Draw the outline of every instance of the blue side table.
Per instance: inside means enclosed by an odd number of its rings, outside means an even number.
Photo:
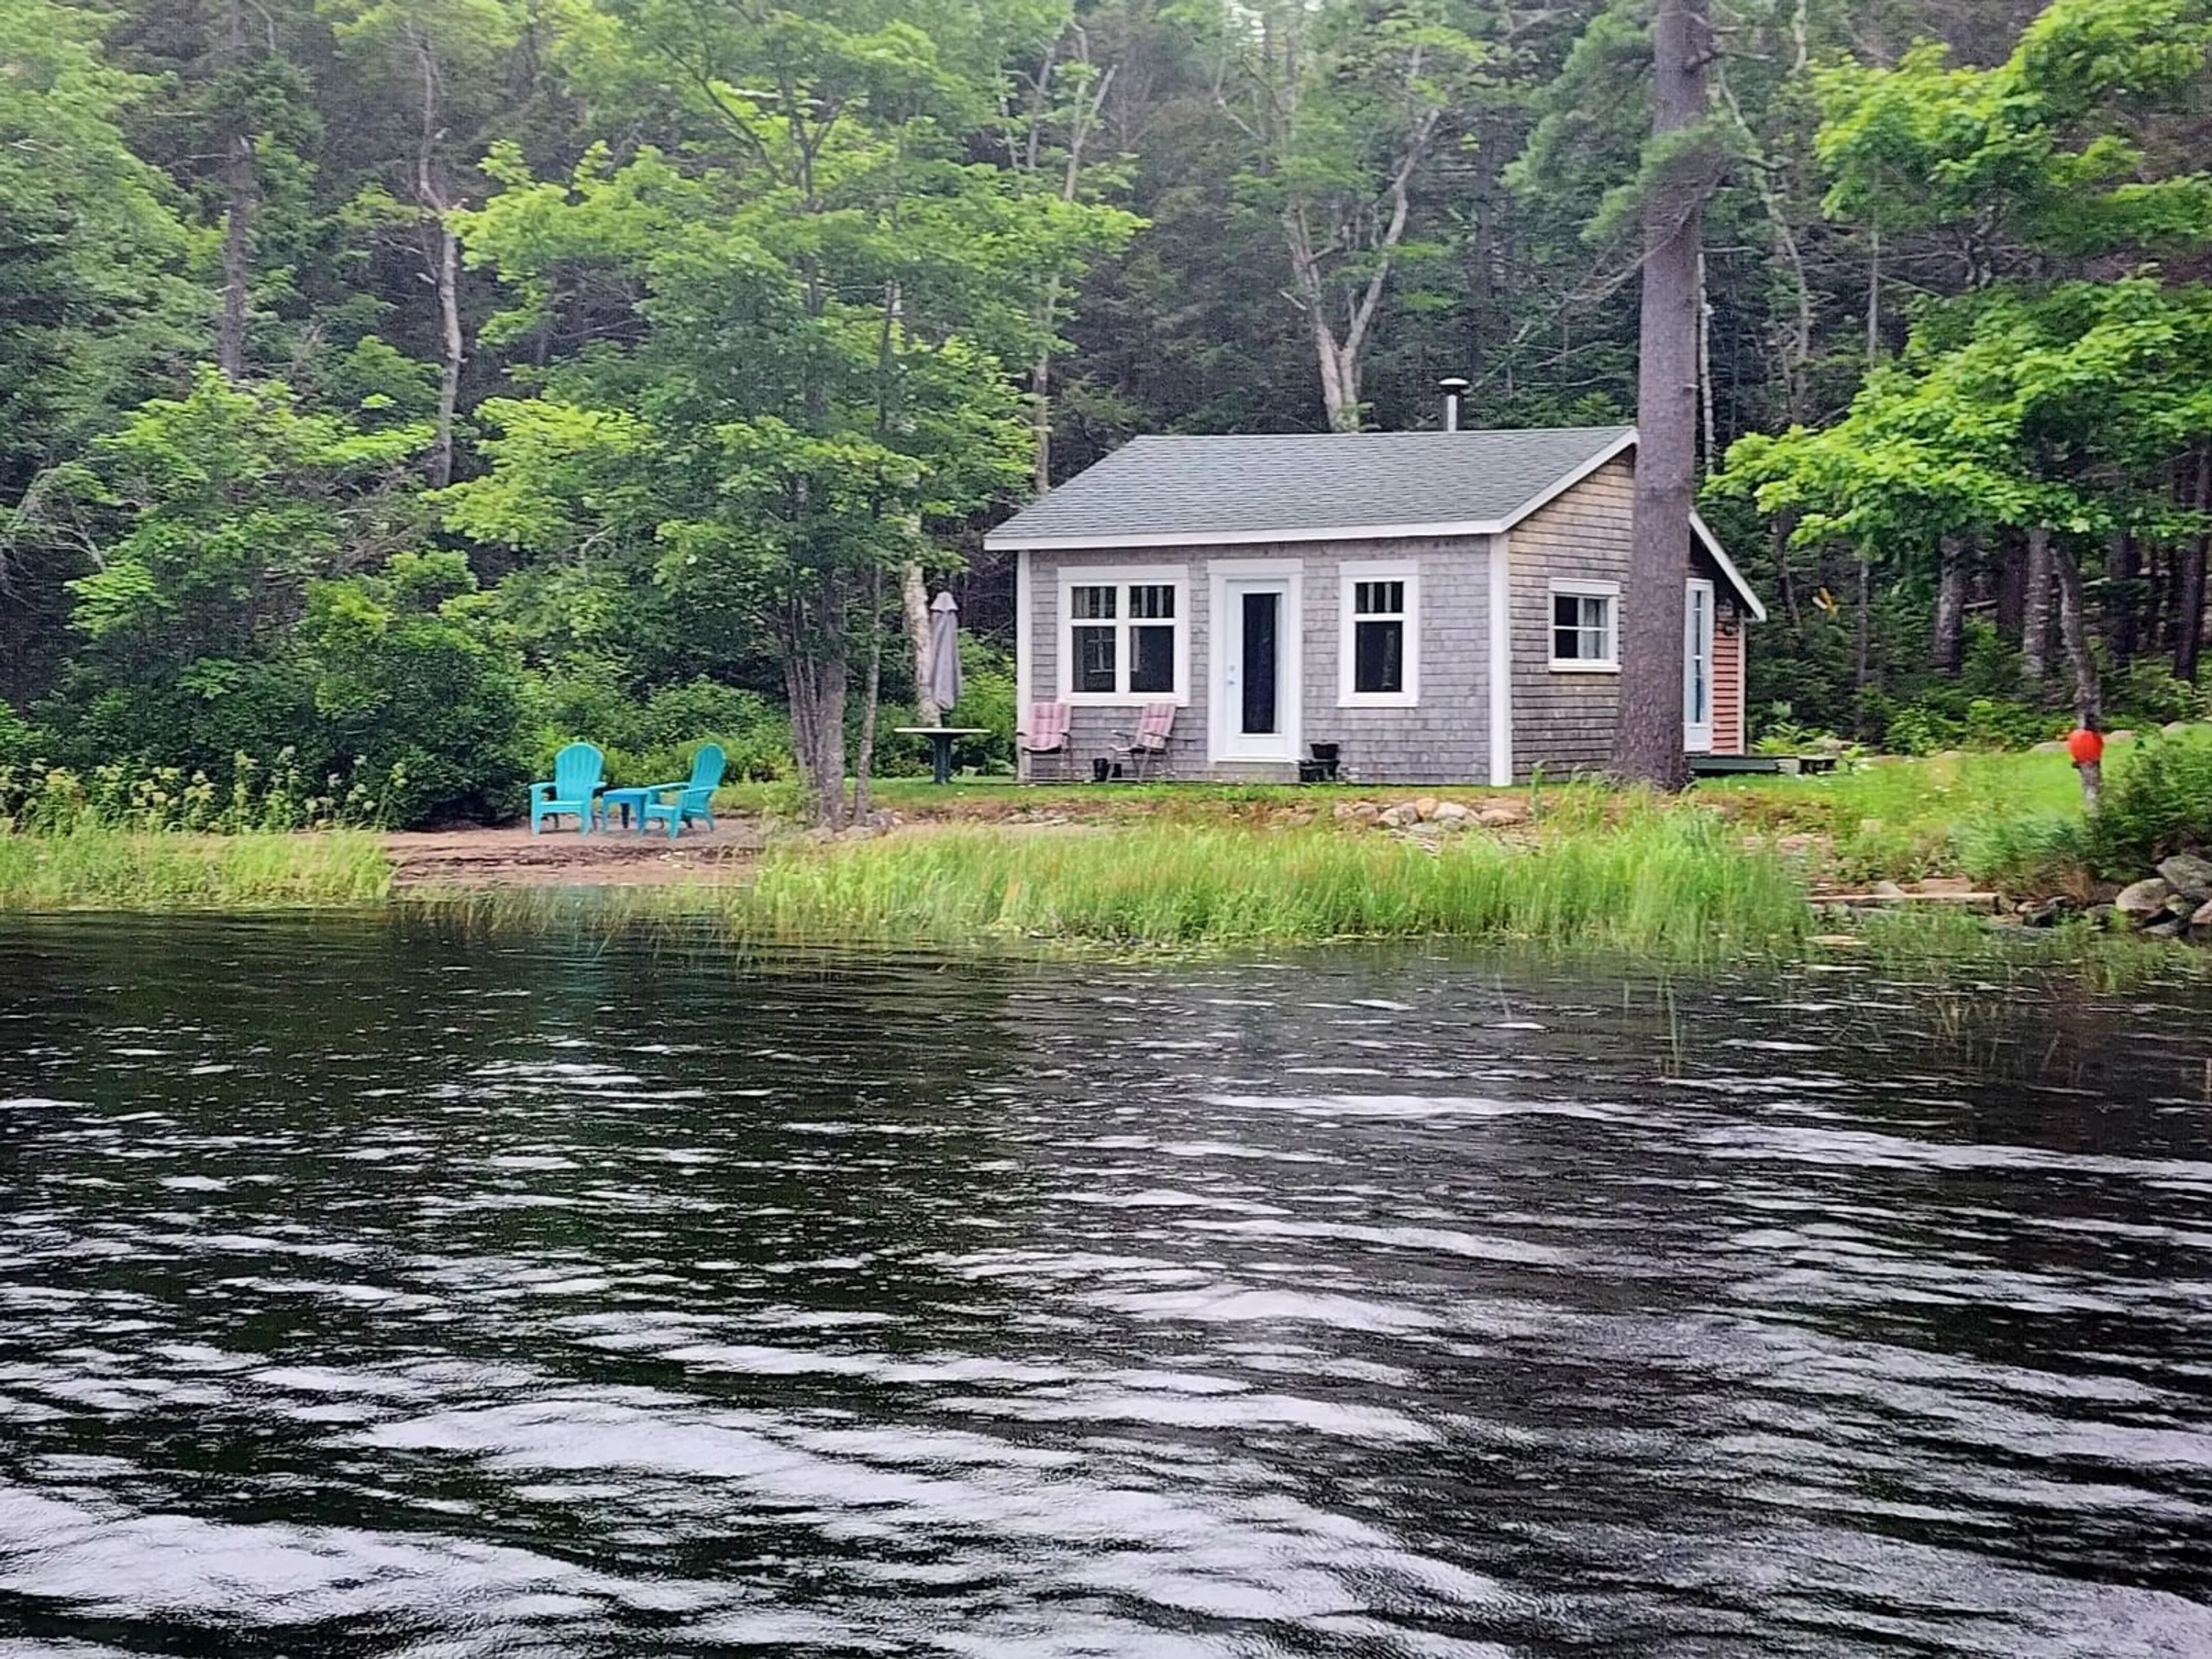
[[[644,807],[653,792],[647,787],[621,787],[604,789],[599,795],[600,811],[603,823],[616,811],[621,813],[623,828],[630,829],[634,815],[641,835],[644,829]]]

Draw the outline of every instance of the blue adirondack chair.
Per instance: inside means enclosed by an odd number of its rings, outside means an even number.
[[[666,823],[668,838],[675,838],[682,827],[694,819],[703,820],[710,830],[715,827],[710,811],[712,794],[721,781],[726,769],[726,756],[720,746],[708,743],[697,750],[690,781],[653,786],[642,807],[641,829],[659,821]]]
[[[599,810],[596,797],[603,775],[604,755],[594,744],[579,742],[564,746],[555,757],[553,781],[533,783],[531,787],[531,826],[533,836],[539,833],[543,820],[567,813],[576,817],[580,835],[589,835]]]

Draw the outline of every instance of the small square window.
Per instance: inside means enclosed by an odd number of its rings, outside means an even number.
[[[1615,663],[1615,617],[1617,595],[1577,592],[1555,592],[1553,596],[1553,659],[1555,665],[1582,666],[1611,666]]]

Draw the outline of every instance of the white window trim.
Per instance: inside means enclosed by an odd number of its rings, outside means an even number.
[[[1339,708],[1407,708],[1419,706],[1419,666],[1420,568],[1417,562],[1407,561],[1346,562],[1340,565],[1340,601],[1338,613],[1340,643]],[[1356,687],[1356,617],[1353,610],[1358,584],[1376,581],[1401,581],[1405,584],[1402,691],[1360,693]]]
[[[1056,635],[1058,662],[1057,684],[1060,700],[1073,707],[1139,708],[1160,702],[1187,708],[1191,702],[1190,651],[1193,626],[1187,565],[1062,566],[1057,573]],[[1082,692],[1073,689],[1076,665],[1072,633],[1078,622],[1073,614],[1072,589],[1104,585],[1126,589],[1130,584],[1171,586],[1175,591],[1174,669],[1176,690],[1171,693],[1133,691]],[[1125,591],[1116,600],[1116,615],[1111,623],[1085,622],[1082,626],[1115,626],[1117,634],[1116,678],[1125,686],[1131,665],[1127,633],[1131,625]],[[1143,625],[1164,625],[1135,618]]]
[[[1619,582],[1571,579],[1553,579],[1549,584],[1545,623],[1549,671],[1553,673],[1618,674],[1621,624],[1620,586]],[[1555,607],[1548,599],[1561,596],[1601,598],[1612,600],[1612,639],[1613,656],[1606,659],[1559,659],[1553,653],[1556,648]]]

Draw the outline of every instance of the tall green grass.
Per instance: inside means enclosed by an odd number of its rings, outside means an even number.
[[[82,825],[64,835],[0,834],[0,911],[86,909],[160,910],[192,908],[240,909],[355,905],[379,902],[391,890],[391,867],[379,835],[359,830],[204,836]]]
[[[1445,840],[1434,852],[1391,837],[1308,830],[1157,827],[1030,833],[954,827],[833,848],[778,849],[764,857],[753,885],[732,894],[732,920],[750,936],[774,939],[970,944],[1015,940],[1200,948],[1410,937],[1516,939],[1686,960],[1785,947],[1806,933],[1810,917],[1802,890],[1777,860],[1743,850],[1708,814],[1639,811],[1618,824],[1526,848],[1475,833]]]

